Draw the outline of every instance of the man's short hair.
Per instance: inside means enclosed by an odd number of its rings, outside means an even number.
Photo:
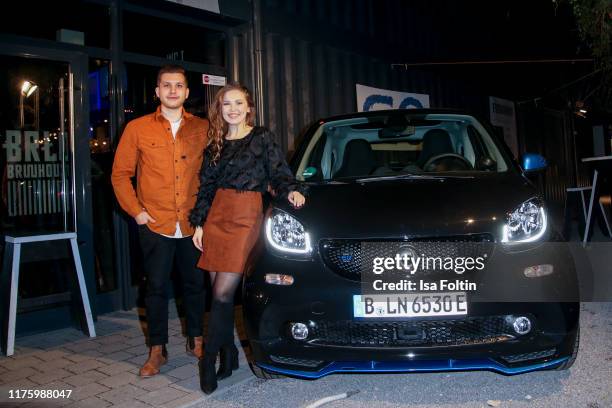
[[[163,74],[170,73],[179,73],[183,75],[185,79],[185,85],[188,85],[187,81],[187,77],[185,69],[182,66],[178,65],[164,65],[166,66],[162,66],[158,72],[157,79],[157,83],[158,87],[161,81],[161,77]]]

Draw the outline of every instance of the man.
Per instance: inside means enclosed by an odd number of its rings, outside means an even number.
[[[161,366],[167,362],[166,344],[168,340],[168,291],[170,287],[170,274],[174,266],[179,272],[183,287],[183,302],[186,313],[187,351],[200,359],[202,352],[202,328],[204,309],[204,280],[202,271],[196,268],[199,253],[192,243],[191,237],[193,230],[188,221],[189,212],[194,205],[199,183],[198,176],[207,140],[208,121],[194,116],[184,110],[183,105],[189,94],[185,72],[181,66],[163,66],[158,72],[156,93],[161,103],[156,112],[136,119],[128,123],[121,138],[116,152],[111,179],[118,202],[127,213],[134,218],[138,226],[147,283],[145,301],[149,340],[149,357],[139,372],[141,377],[150,377],[159,373]],[[135,192],[130,179],[137,174],[137,187]]]

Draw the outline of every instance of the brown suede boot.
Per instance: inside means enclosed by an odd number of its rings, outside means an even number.
[[[198,336],[196,337],[187,337],[186,349],[187,353],[192,355],[199,359],[203,356],[203,336]]]
[[[167,351],[165,346],[159,345],[154,346],[150,347],[149,357],[143,366],[140,370],[139,375],[144,378],[152,377],[156,375],[160,372],[160,367],[167,362]]]

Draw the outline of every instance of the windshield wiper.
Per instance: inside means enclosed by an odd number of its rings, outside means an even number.
[[[473,176],[465,176],[443,175],[425,175],[409,173],[407,174],[391,175],[383,176],[371,177],[356,179],[357,182],[367,182],[387,180],[399,180],[403,179],[412,180],[440,180],[442,181],[448,178],[473,178]]]
[[[341,180],[336,180],[330,179],[332,180],[327,180],[309,181],[305,181],[305,183],[310,184],[315,184],[313,185],[322,184],[347,184],[350,182]]]

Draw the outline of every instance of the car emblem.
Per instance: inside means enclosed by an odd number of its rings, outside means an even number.
[[[343,262],[347,263],[352,261],[353,259],[353,255],[348,254],[344,254],[340,256],[340,260]]]

